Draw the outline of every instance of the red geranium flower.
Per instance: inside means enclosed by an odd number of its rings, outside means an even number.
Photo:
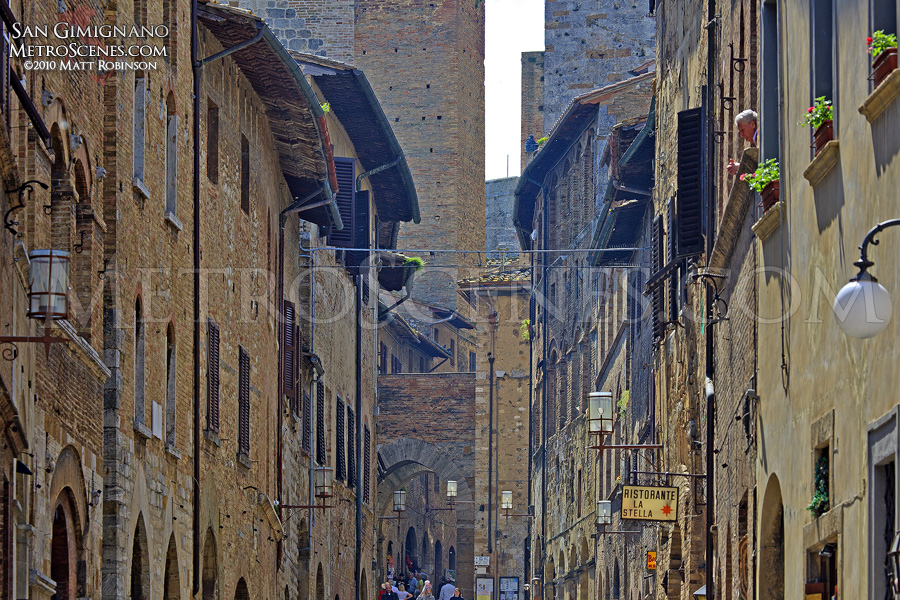
[[[744,181],[744,177],[745,179],[746,174],[741,174],[739,178],[742,181]]]
[[[867,44],[871,44],[873,42],[873,38],[872,37],[868,37],[866,38]]]
[[[812,113],[814,111],[814,107],[809,107],[808,112],[808,113]]]

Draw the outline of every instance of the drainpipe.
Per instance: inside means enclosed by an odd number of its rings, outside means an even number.
[[[534,448],[533,431],[534,423],[532,407],[533,399],[533,378],[534,374],[533,363],[533,335],[531,335],[531,327],[534,323],[535,313],[535,306],[533,292],[529,297],[529,354],[528,413],[529,417],[528,426],[528,471],[530,481],[533,467],[533,456]],[[524,595],[525,600],[530,600],[532,595],[531,586],[531,579],[532,519],[528,518],[527,523],[526,546],[524,550],[524,573],[528,580],[528,588]],[[530,255],[530,279],[532,286],[534,281],[534,255],[533,251]],[[530,511],[533,496],[530,483],[527,489],[527,503]]]
[[[361,359],[362,345],[361,336],[362,330],[361,321],[362,303],[361,298],[362,292],[363,274],[359,271],[356,276],[356,316],[355,321],[356,329],[355,350],[357,359],[355,373],[356,378],[355,421],[355,433],[356,466],[355,470],[356,508],[355,587],[355,600],[360,600],[360,583],[362,564],[362,491],[360,486],[362,465],[362,438],[361,434],[362,422],[361,416],[362,408],[362,376]]]

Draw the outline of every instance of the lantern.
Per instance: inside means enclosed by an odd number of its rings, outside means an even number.
[[[70,257],[68,252],[56,250],[35,250],[29,253],[30,267],[30,277],[29,308],[27,316],[34,319],[64,319],[68,317],[67,308],[68,272]]]
[[[589,433],[596,435],[608,435],[613,433],[614,412],[613,409],[612,392],[591,392],[589,395]]]
[[[407,492],[404,490],[393,491],[394,505],[394,511],[399,513],[400,512],[404,512],[406,508],[406,496]]]
[[[506,491],[501,491],[501,509],[510,510],[513,508],[512,499],[512,491],[504,490]]]
[[[612,523],[612,502],[608,500],[597,501],[596,512],[596,525],[608,525]]]
[[[456,481],[449,480],[445,483],[447,484],[446,493],[447,498],[451,500],[456,498],[458,494],[458,485]]]
[[[333,469],[330,467],[317,467],[315,470],[315,495],[319,498],[330,498],[333,494]]]

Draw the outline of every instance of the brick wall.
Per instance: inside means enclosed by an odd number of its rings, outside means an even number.
[[[514,199],[515,201],[514,191],[518,178],[511,178],[499,179],[486,182],[486,248],[489,257],[496,258],[501,257],[500,248],[507,250],[505,256],[509,257],[511,253],[516,253],[518,249],[518,241],[515,229],[512,224]]]
[[[533,135],[536,141],[541,138],[547,133],[544,121],[544,51],[538,52],[523,52],[521,60],[522,64],[521,119],[521,146],[523,150],[521,158],[521,168],[525,166],[530,159],[524,151],[525,143],[529,135]]]

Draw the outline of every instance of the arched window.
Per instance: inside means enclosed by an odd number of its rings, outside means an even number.
[[[145,141],[146,83],[144,71],[134,71],[133,117],[133,136],[132,140],[133,164],[133,183],[138,190],[144,189],[144,167]],[[137,6],[136,8],[136,21],[137,19]]]
[[[176,447],[176,359],[177,355],[174,331],[174,325],[169,322],[166,333],[166,387],[165,391],[166,399],[166,444],[172,448]]]
[[[247,584],[244,578],[241,578],[238,582],[236,587],[234,599],[237,600],[250,600],[250,597]]]
[[[134,316],[135,333],[134,338],[134,414],[135,424],[146,426],[148,421],[146,413],[145,400],[145,326],[142,311],[141,300],[139,296],[135,301]]]
[[[181,596],[179,574],[179,568],[174,534],[171,535],[166,557],[163,591],[163,600],[179,600]]]
[[[448,569],[455,571],[456,569],[456,553],[455,549],[452,545],[448,551]]]
[[[132,557],[130,575],[131,579],[130,584],[130,588],[131,592],[130,596],[131,600],[150,600],[150,576],[149,553],[147,536],[141,514],[138,514],[138,523],[135,529],[132,550]]]
[[[214,600],[217,596],[217,551],[216,544],[212,529],[208,529],[207,538],[204,546],[203,555],[202,590],[202,600]]]
[[[437,540],[434,546],[434,565],[435,565],[433,577],[435,580],[440,581],[443,577],[443,565],[442,546],[441,542]]]
[[[178,223],[177,216],[177,139],[178,127],[174,96],[170,91],[166,99],[166,128],[164,164],[165,168],[165,215],[171,222]],[[167,4],[173,0],[167,0],[163,4]]]

